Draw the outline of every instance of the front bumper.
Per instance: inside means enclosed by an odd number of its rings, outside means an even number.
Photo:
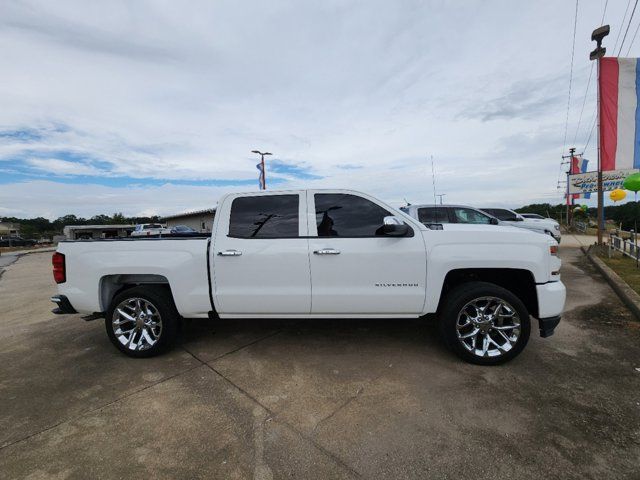
[[[536,285],[538,304],[538,315],[540,330],[540,334],[543,338],[552,335],[555,328],[559,322],[564,308],[566,297],[566,289],[564,285],[560,280],[543,284]]]
[[[555,317],[545,318],[539,318],[539,325],[540,335],[543,339],[553,335],[554,331],[556,327],[559,323],[561,319],[560,315]]]

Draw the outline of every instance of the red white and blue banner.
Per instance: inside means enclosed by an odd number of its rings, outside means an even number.
[[[599,87],[600,91],[600,147],[602,171],[622,170],[640,168],[640,100],[640,62],[635,58],[604,57],[600,61]]]
[[[580,158],[574,155],[571,159],[570,175],[581,173],[587,173],[589,160],[585,158]],[[580,198],[581,194],[573,193],[571,198],[574,200]],[[586,200],[590,198],[590,192],[586,192],[582,194]],[[569,200],[567,197],[567,204],[569,204]],[[573,201],[570,202],[573,204]]]
[[[265,172],[264,169],[262,162],[256,165],[256,167],[259,171],[260,172],[259,177],[259,188],[262,190],[266,190]]]

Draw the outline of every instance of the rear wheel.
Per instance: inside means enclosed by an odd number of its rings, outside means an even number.
[[[138,286],[124,291],[115,296],[105,317],[105,326],[109,337],[113,344],[122,352],[131,357],[149,357],[157,355],[167,350],[175,339],[179,315],[176,310],[169,291],[165,288],[152,286]]]
[[[465,361],[482,365],[494,365],[506,362],[517,356],[527,344],[530,334],[530,323],[528,311],[519,298],[509,291],[497,285],[485,282],[468,282],[455,287],[447,296],[445,305],[440,316],[440,329],[447,346]]]

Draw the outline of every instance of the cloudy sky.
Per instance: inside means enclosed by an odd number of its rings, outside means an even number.
[[[395,205],[434,201],[430,157],[434,157],[437,190],[448,202],[517,206],[536,201],[560,202],[556,187],[563,144],[584,149],[596,110],[594,81],[588,91],[590,32],[601,23],[605,0],[579,1],[573,84],[566,140],[565,129],[575,6],[574,0],[521,1],[213,1],[32,2],[7,0],[0,5],[0,215],[53,218],[68,213],[85,216],[120,211],[126,214],[164,214],[209,207],[225,192],[257,190],[256,149],[269,150],[267,182],[269,188],[347,187],[369,192]],[[604,45],[620,44],[631,11],[626,0],[609,0],[604,20],[613,28]],[[640,10],[633,20],[621,55],[640,56],[640,41],[631,42],[640,20]],[[595,163],[595,134],[584,154]]]

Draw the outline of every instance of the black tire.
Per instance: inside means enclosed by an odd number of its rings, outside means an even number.
[[[118,293],[113,299],[106,313],[105,320],[105,327],[110,340],[116,348],[128,356],[136,358],[146,358],[155,356],[168,350],[172,345],[177,335],[179,320],[179,316],[168,288],[159,286],[136,286]],[[120,341],[124,336],[115,334],[114,315],[116,308],[124,302],[131,301],[135,302],[135,299],[142,299],[150,304],[160,317],[160,328],[154,326],[153,334],[157,333],[157,338],[154,344],[150,346],[146,340],[149,336],[142,338],[142,332],[133,337],[133,342],[129,342],[130,347]],[[136,338],[141,345],[138,349],[132,349]],[[136,324],[133,322],[125,328]],[[156,316],[156,325],[158,324]]]
[[[520,299],[511,292],[497,285],[486,282],[474,281],[461,284],[448,293],[443,306],[439,315],[439,324],[441,335],[447,347],[463,360],[470,363],[481,365],[496,365],[504,363],[513,359],[525,348],[529,339],[531,327],[528,311]],[[484,297],[493,297],[507,303],[506,309],[511,306],[519,318],[519,335],[514,344],[506,346],[511,349],[496,356],[480,356],[472,351],[468,343],[458,338],[458,322],[459,316],[463,315],[463,309],[471,303]],[[482,333],[482,338],[488,334],[493,341],[495,337],[498,343],[506,342],[499,336],[500,332],[485,326],[490,330],[486,333]],[[468,329],[476,329],[476,325],[471,325]],[[511,334],[515,334],[515,330],[510,330]],[[501,349],[496,349],[501,353]]]

